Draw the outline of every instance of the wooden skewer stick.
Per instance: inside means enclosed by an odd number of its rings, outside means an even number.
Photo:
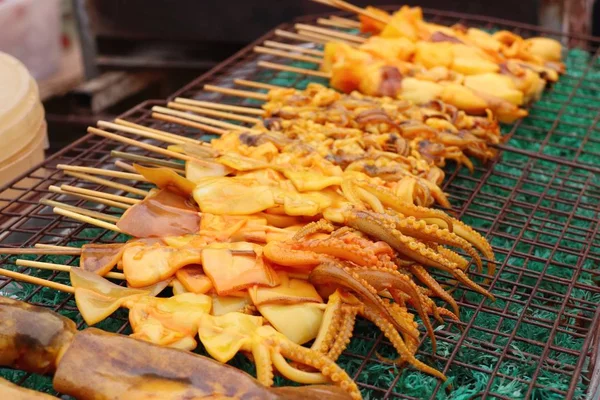
[[[53,192],[58,194],[71,196],[83,199],[89,201],[117,208],[124,209],[128,209],[132,205],[124,203],[103,198],[85,195],[80,193],[70,192],[64,190],[59,187],[53,185],[49,187],[49,191]]]
[[[274,63],[262,61],[259,61],[257,64],[262,67],[275,70],[291,72],[308,75],[324,78],[331,79],[331,74],[325,72],[296,67],[289,66],[281,64]]]
[[[331,17],[332,18],[326,19],[328,18],[319,18],[317,19],[317,23],[325,26],[329,26],[344,29],[355,29],[360,27],[360,23],[356,21],[348,20],[343,20],[335,19]],[[355,23],[349,23],[345,21],[353,22]]]
[[[68,250],[75,250],[81,252],[81,250],[82,249],[68,246],[62,246],[49,244],[37,243],[35,245],[34,243],[34,248],[45,249],[52,249],[61,250],[59,249]],[[76,253],[79,254],[81,253]]]
[[[142,196],[143,197],[147,196],[149,193],[148,191],[136,188],[126,185],[104,179],[93,176],[88,174],[76,172],[69,171],[65,171],[65,174],[76,177],[80,179],[88,181],[99,184],[104,186],[113,188]]]
[[[40,202],[42,204],[51,207],[57,207],[61,208],[81,214],[87,216],[110,222],[118,222],[120,218],[114,216],[75,206],[52,200],[46,199],[41,199]]]
[[[261,89],[271,90],[285,88],[282,86],[278,86],[276,85],[259,82],[242,79],[236,79],[235,78],[234,83],[238,85],[256,88]]]
[[[133,165],[129,164],[126,163],[120,160],[116,160],[114,163],[115,166],[122,169],[133,173],[137,173]]]
[[[227,133],[227,130],[196,122],[186,119],[172,116],[160,113],[154,112],[151,116],[156,119],[163,121],[182,125],[187,126],[207,132],[220,135]]]
[[[119,233],[123,233],[117,226],[111,223],[70,211],[56,206],[53,210],[54,213],[76,220],[82,222],[86,223],[105,229],[114,231]]]
[[[309,54],[321,58],[325,55],[323,51],[298,45],[290,45],[290,44],[267,40],[262,44],[266,47],[274,48],[283,50],[287,50],[305,54]]]
[[[175,144],[182,144],[187,143],[198,144],[199,141],[181,136],[173,134],[165,135],[164,133],[158,134],[154,132],[122,126],[112,123],[104,121],[98,121],[98,126],[105,128],[113,129],[121,131],[126,133],[133,134],[148,138],[154,139],[168,143]]]
[[[222,128],[231,130],[235,130],[246,129],[246,128],[240,125],[230,123],[206,117],[204,117],[184,112],[172,110],[171,109],[158,106],[154,106],[151,111],[153,111],[186,119],[189,119],[198,122],[216,126]]]
[[[65,171],[80,172],[90,174],[100,175],[118,178],[136,181],[143,181],[147,182],[148,180],[141,175],[136,173],[129,173],[117,171],[98,168],[80,166],[76,166],[60,164],[56,167]]]
[[[249,114],[261,116],[265,114],[263,109],[250,107],[236,106],[225,104],[207,101],[203,101],[178,97],[173,100],[177,103],[206,108],[213,109],[236,112],[243,114]]]
[[[292,59],[300,61],[315,63],[319,65],[323,63],[323,59],[311,56],[305,55],[296,54],[281,50],[277,49],[273,49],[260,46],[255,46],[254,51],[258,53],[272,55]]]
[[[26,267],[27,267],[65,272],[70,272],[74,268],[80,268],[78,267],[61,264],[57,264],[44,262],[34,261],[20,259],[16,261],[16,265]],[[105,278],[125,280],[125,274],[118,272],[112,272],[112,271],[102,276]]]
[[[64,249],[60,248],[55,249],[53,248],[0,248],[0,254],[5,255],[22,255],[26,254],[43,255],[79,255],[82,250],[75,248]]]
[[[242,91],[235,89],[221,87],[213,85],[205,85],[204,88],[205,90],[210,91],[231,95],[241,97],[245,97],[252,98],[258,100],[268,100],[268,95],[263,93],[251,92]]]
[[[127,204],[134,205],[142,201],[139,199],[107,193],[102,192],[94,190],[87,189],[74,186],[63,184],[60,188],[65,194],[69,194],[73,193],[82,194],[94,198],[98,198],[112,200],[123,203]]]
[[[183,172],[185,167],[181,164],[176,162],[149,157],[140,155],[113,150],[111,152],[111,156],[117,158],[121,158],[137,162],[143,163],[160,166],[172,169],[181,171]]]
[[[339,9],[368,17],[374,19],[379,22],[386,24],[389,22],[389,17],[385,19],[378,15],[372,13],[365,9],[361,8],[342,0],[313,0],[315,2],[331,6]]]
[[[0,268],[0,275],[8,277],[13,279],[19,281],[30,283],[46,287],[56,290],[68,293],[73,294],[75,293],[75,289],[70,286],[55,282],[21,273],[12,271],[6,269]]]
[[[146,143],[140,142],[135,140],[111,133],[92,127],[88,127],[88,132],[100,136],[134,146],[173,158],[187,161],[191,161],[202,162],[202,160],[183,154],[172,151],[156,146]]]
[[[191,111],[195,113],[228,119],[235,120],[255,124],[261,121],[260,119],[252,117],[226,112],[205,108],[175,103],[176,102],[170,102],[166,105],[170,108],[186,111]]]
[[[360,28],[361,24],[359,21],[354,20],[337,16],[336,15],[332,15],[329,20],[337,21],[345,24],[349,27],[356,28]]]
[[[173,138],[177,140],[182,140],[197,144],[203,143],[201,141],[176,134],[169,132],[152,128],[137,124],[121,119],[114,119],[116,124],[124,126],[153,133],[164,136]]]
[[[341,42],[346,44],[352,47],[357,47],[358,43],[355,42],[334,37],[324,34],[310,31],[302,30],[298,30],[298,33],[305,37],[310,38],[310,40],[314,42],[326,44],[333,41],[337,42]]]
[[[325,44],[330,41],[326,39],[316,38],[309,36],[283,30],[278,29],[275,31],[275,35],[281,37],[294,40],[306,42],[314,44]]]
[[[367,39],[363,38],[363,37],[331,29],[314,26],[306,24],[299,24],[295,24],[295,28],[299,31],[304,31],[311,32],[324,35],[329,36],[336,39],[340,39],[359,44],[366,42]]]

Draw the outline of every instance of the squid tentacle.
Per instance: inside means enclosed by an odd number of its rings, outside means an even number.
[[[408,267],[411,272],[414,276],[431,290],[435,295],[448,303],[452,308],[455,314],[459,316],[459,309],[458,305],[452,296],[444,290],[434,278],[427,272],[425,268],[418,264],[414,264]]]

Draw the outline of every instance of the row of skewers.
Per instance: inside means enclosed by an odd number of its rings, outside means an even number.
[[[98,323],[120,308],[127,308],[134,338],[162,346],[193,351],[200,341],[212,358],[225,363],[240,351],[250,355],[257,367],[257,380],[267,387],[273,384],[273,370],[294,381],[308,384],[335,383],[353,398],[361,398],[355,382],[334,363],[348,344],[357,315],[374,322],[400,354],[397,363],[404,363],[445,380],[444,375],[414,357],[421,340],[417,315],[436,349],[430,317],[458,319],[460,310],[445,284],[437,281],[431,271],[444,271],[459,283],[493,299],[491,294],[468,277],[469,261],[456,251],[468,255],[480,273],[486,261],[488,275],[494,275],[494,254],[488,242],[474,230],[440,210],[427,208],[435,202],[449,208],[449,201],[441,189],[447,159],[472,168],[471,156],[485,161],[495,155],[494,145],[502,141],[496,117],[503,106],[484,116],[474,115],[481,111],[443,102],[438,95],[416,102],[394,97],[375,97],[360,93],[342,94],[314,83],[302,92],[243,80],[238,83],[270,90],[264,93],[209,86],[205,89],[267,101],[261,109],[182,98],[152,110],[154,119],[221,135],[210,144],[126,121],[102,122],[88,132],[172,158],[166,160],[119,152],[114,155],[136,162],[132,165],[119,160],[115,164],[127,172],[76,166],[59,166],[68,175],[129,193],[125,196],[65,185],[49,190],[122,210],[122,215],[101,213],[51,200],[42,200],[61,215],[134,237],[121,244],[87,244],[80,249],[48,245],[35,249],[1,249],[6,253],[67,254],[80,256],[79,267],[24,260],[15,262],[22,267],[51,269],[70,272],[71,287],[9,270],[0,271],[3,275],[73,293],[80,312],[89,326]],[[98,177],[102,175],[156,186],[148,190]],[[126,136],[134,135],[169,144],[167,148]],[[447,302],[449,309],[437,306],[432,297]],[[126,281],[127,288],[106,279]],[[371,20],[362,20],[366,30]],[[251,124],[243,127],[230,121]]]

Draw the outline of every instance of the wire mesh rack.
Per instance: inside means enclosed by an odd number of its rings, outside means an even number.
[[[591,38],[587,38],[586,48],[567,51],[567,73],[530,108],[530,116],[504,129],[510,137],[497,158],[485,165],[477,164],[474,172],[448,167],[444,190],[448,193],[456,216],[482,233],[491,242],[498,260],[498,270],[488,286],[497,299],[494,303],[465,288],[453,292],[461,309],[460,320],[435,327],[439,350],[433,355],[428,340],[421,346],[417,357],[444,372],[451,379],[445,384],[413,370],[384,361],[378,355],[393,357],[393,347],[368,321],[358,321],[352,342],[338,362],[357,382],[366,398],[544,399],[585,398],[596,390],[597,358],[600,335],[600,239],[598,235],[600,216],[600,63],[598,59],[598,40]],[[49,186],[67,184],[119,194],[117,190],[71,178],[56,169],[57,163],[112,168],[111,151],[116,149],[144,155],[149,153],[88,134],[0,191],[0,245],[5,246],[30,246],[41,243],[76,246],[90,242],[126,241],[126,236],[55,216],[50,208],[37,203],[45,197],[107,213],[120,214],[116,209],[50,193]],[[230,86],[238,78],[302,88],[316,79],[292,73],[258,69],[257,60],[271,58],[253,53],[251,45],[173,95],[250,106],[260,102],[202,91],[204,83]],[[85,326],[71,295],[7,280],[0,283],[1,293],[57,310]],[[508,29],[526,37],[544,34],[566,41],[573,39],[527,25],[486,18],[427,10],[428,20],[449,25],[459,23],[491,30]],[[201,131],[151,119],[152,107],[166,102],[154,100],[142,103],[121,117],[130,121],[184,135],[208,139]],[[1,374],[24,386],[51,391],[48,378],[4,369]],[[117,332],[128,332],[127,313],[117,312],[98,327]],[[67,284],[68,274],[22,268],[17,270]],[[30,256],[34,259],[72,264],[78,259],[68,256]],[[232,363],[250,372],[253,366],[241,356]],[[2,257],[0,261],[5,268],[13,268],[14,257]],[[275,39],[273,30],[253,44]],[[126,182],[132,186],[145,187],[141,182]],[[315,16],[300,21],[315,22]],[[482,282],[484,276],[473,273]],[[278,29],[292,29],[289,24]]]

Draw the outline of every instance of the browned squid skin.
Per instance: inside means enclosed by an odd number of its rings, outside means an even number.
[[[41,374],[54,373],[56,366],[56,360],[63,348],[69,344],[77,331],[75,323],[69,319],[43,307],[39,307],[0,296],[0,365],[29,372]]]
[[[268,400],[329,398],[338,400],[349,399],[349,395],[340,388],[329,386],[286,388],[266,388],[249,375],[235,368],[186,351],[166,348],[128,337],[109,333],[94,328],[90,328],[79,333],[64,354],[54,377],[54,386],[57,391],[73,396],[80,400],[102,400],[117,399],[140,400],[183,400],[199,398],[242,400],[264,399]]]

